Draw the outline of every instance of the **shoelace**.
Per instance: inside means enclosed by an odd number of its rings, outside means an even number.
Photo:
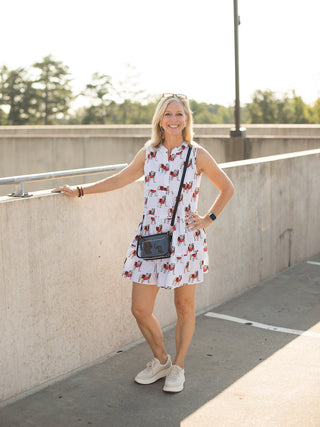
[[[156,363],[156,361],[157,360],[153,359],[147,363],[147,369],[151,369],[151,371],[154,367]]]
[[[172,366],[168,375],[168,377],[172,378],[173,379],[177,378],[178,377],[180,373],[180,369],[176,366]]]

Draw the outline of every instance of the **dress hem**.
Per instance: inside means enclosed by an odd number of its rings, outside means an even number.
[[[148,286],[156,286],[159,288],[164,289],[168,289],[170,290],[178,288],[183,286],[196,285],[203,283],[204,280],[198,281],[194,283],[184,283],[180,285],[172,287],[168,286],[161,286],[160,284],[154,283],[144,283],[137,281],[133,281],[132,278],[126,276],[122,274],[121,273],[121,277],[125,279],[129,280],[133,283],[136,283]]]

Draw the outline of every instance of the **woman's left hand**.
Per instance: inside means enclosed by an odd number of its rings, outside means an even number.
[[[199,229],[208,227],[212,222],[208,215],[203,216],[203,217],[195,213],[190,212],[192,213],[189,213],[187,218],[186,221],[186,225],[189,231],[193,231]]]
[[[79,196],[79,192],[77,188],[71,186],[65,185],[62,187],[58,187],[56,188],[51,190],[52,193],[60,193],[66,196],[70,197],[74,197]]]

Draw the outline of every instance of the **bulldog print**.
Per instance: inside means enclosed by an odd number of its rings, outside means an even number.
[[[160,164],[159,169],[160,172],[165,173],[169,171],[169,165],[167,164]]]
[[[175,278],[173,282],[174,286],[180,283],[182,279],[182,275],[179,275],[179,276]]]
[[[166,196],[162,196],[162,197],[158,199],[158,203],[159,207],[166,206],[167,206],[166,203]]]
[[[170,178],[171,182],[175,177],[178,181],[179,179],[179,171],[177,170],[173,170],[175,171],[171,171],[170,174]]]
[[[142,261],[137,261],[134,263],[134,267],[140,271],[141,269]]]
[[[145,274],[141,274],[139,277],[138,283],[139,281],[139,283],[142,282],[146,282],[150,283],[150,281],[151,273],[147,273]]]
[[[179,235],[177,240],[178,242],[178,246],[182,245],[180,244],[185,244],[185,235]]]
[[[189,275],[189,280],[190,284],[192,282],[194,282],[194,280],[198,279],[198,271],[196,271],[196,272]]]

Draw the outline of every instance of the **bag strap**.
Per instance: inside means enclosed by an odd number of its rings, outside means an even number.
[[[190,145],[189,147],[184,165],[184,167],[180,184],[177,197],[176,199],[176,203],[174,209],[171,221],[170,226],[173,227],[178,206],[184,180],[190,156],[190,155],[192,148]]]

